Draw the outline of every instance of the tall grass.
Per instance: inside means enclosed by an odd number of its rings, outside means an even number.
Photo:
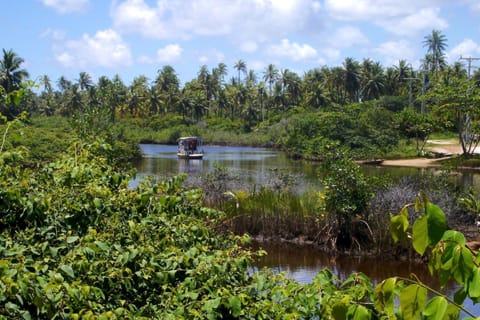
[[[228,217],[226,223],[230,230],[238,234],[249,233],[250,235],[271,238],[296,239],[315,242],[319,236],[319,231],[324,223],[324,205],[321,193],[313,191],[309,191],[299,195],[289,190],[276,190],[262,187],[258,190],[251,192],[242,191],[231,193],[231,198],[222,209],[226,212]]]

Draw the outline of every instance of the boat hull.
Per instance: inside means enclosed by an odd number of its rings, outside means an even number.
[[[178,158],[181,159],[202,159],[203,157],[203,153],[195,153],[191,154],[177,153]]]

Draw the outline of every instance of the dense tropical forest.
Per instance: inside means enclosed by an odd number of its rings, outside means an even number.
[[[480,88],[480,74],[460,63],[446,64],[446,36],[435,30],[425,38],[426,55],[418,71],[404,60],[390,68],[365,58],[361,63],[348,57],[341,66],[310,70],[301,75],[269,65],[260,76],[248,69],[241,59],[234,64],[235,74],[227,81],[227,65],[221,64],[211,70],[203,65],[196,78],[182,85],[172,66],[162,66],[154,80],[139,76],[128,86],[119,77],[100,77],[96,83],[83,71],[76,80],[58,79],[55,87],[47,75],[36,81],[28,80],[28,71],[22,68],[23,59],[11,49],[4,49],[0,65],[0,319],[408,319],[452,319],[476,316],[462,306],[466,298],[476,303],[480,298],[480,257],[462,233],[450,229],[454,222],[474,220],[480,212],[477,193],[460,194],[441,176],[426,177],[415,185],[372,180],[364,175],[352,158],[417,156],[425,153],[424,145],[431,134],[458,137],[466,158],[472,158],[477,142]],[[321,178],[326,189],[294,198],[287,188],[276,190],[264,188],[253,193],[225,188],[230,178],[227,167],[207,174],[200,186],[186,186],[183,174],[161,182],[149,178],[130,188],[129,161],[139,155],[138,142],[174,143],[180,135],[202,135],[208,143],[262,145],[283,149],[293,158],[321,160],[328,173]],[[355,273],[342,280],[326,269],[318,274],[310,284],[302,284],[267,270],[251,273],[251,261],[265,252],[250,252],[248,245],[252,239],[241,230],[234,236],[238,224],[230,224],[241,216],[243,226],[256,225],[255,219],[263,219],[265,225],[285,225],[289,234],[325,233],[325,243],[337,250],[368,248],[380,252],[390,245],[392,251],[423,256],[442,285],[455,280],[459,291],[451,298],[412,278],[393,277],[376,284],[363,274]],[[455,204],[441,210],[432,200],[443,207],[454,194]]]
[[[87,72],[81,72],[76,80],[61,77],[55,81],[45,75],[34,81],[24,81],[29,74],[22,66],[23,59],[11,50],[3,49],[1,84],[7,94],[21,86],[26,87],[18,104],[4,103],[0,105],[0,112],[10,120],[25,112],[34,118],[54,117],[77,122],[77,128],[85,134],[87,129],[110,134],[114,126],[118,129],[115,134],[134,141],[172,143],[182,134],[201,134],[207,143],[219,143],[265,145],[281,148],[294,157],[321,159],[325,147],[344,146],[358,158],[412,156],[422,154],[425,140],[432,133],[451,133],[458,136],[466,154],[471,153],[470,143],[477,129],[480,72],[474,72],[460,60],[452,65],[446,63],[447,38],[441,32],[434,30],[422,42],[427,52],[418,69],[402,59],[398,65],[386,67],[365,57],[362,62],[347,57],[341,66],[325,67],[306,71],[301,75],[287,69],[279,69],[270,63],[260,75],[249,69],[244,61],[238,60],[233,67],[237,72],[228,78],[227,67],[223,62],[210,70],[203,65],[198,72],[198,76],[182,85],[173,67],[168,65],[161,67],[153,80],[140,75],[127,86],[118,74],[112,78],[101,76],[95,83]],[[88,121],[91,125],[82,127],[82,121]]]

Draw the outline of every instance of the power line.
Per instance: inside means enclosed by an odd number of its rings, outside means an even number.
[[[471,74],[472,61],[476,60],[480,60],[480,58],[468,57],[464,57],[460,56],[459,60],[466,60],[468,63],[468,78],[470,78]]]

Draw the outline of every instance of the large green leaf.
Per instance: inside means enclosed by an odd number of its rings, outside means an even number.
[[[401,314],[403,319],[407,320],[414,319],[418,319],[421,313],[425,306],[427,299],[427,289],[417,284],[413,284],[408,286],[401,290],[399,298],[400,304],[400,308]]]
[[[453,230],[447,230],[443,235],[442,240],[445,240],[449,242],[454,242],[458,244],[465,244],[466,242],[465,236],[461,233],[457,231]]]
[[[364,320],[371,319],[371,315],[368,309],[361,305],[351,305],[348,310],[347,315],[347,319],[352,320]]]
[[[433,298],[427,303],[423,312],[423,315],[425,319],[434,320],[443,320],[446,312],[447,310],[448,303],[446,299],[442,296],[438,296]]]
[[[425,251],[429,244],[428,227],[428,221],[426,217],[427,216],[420,216],[415,222],[413,226],[412,233],[413,246],[416,251],[421,255],[423,255]]]
[[[393,216],[390,221],[390,228],[392,237],[395,243],[401,241],[403,241],[407,239],[407,232],[409,224],[408,219],[407,217],[401,214],[395,216]]]
[[[474,265],[473,262],[473,255],[469,249],[461,245],[457,245],[454,251],[454,264],[455,266],[453,274],[454,278],[459,284],[464,285],[470,278],[472,274]]]
[[[426,203],[426,215],[428,223],[428,230],[429,244],[432,245],[436,244],[442,237],[446,229],[447,224],[445,215],[443,211],[437,206],[431,203]]]
[[[474,267],[472,277],[469,279],[468,284],[468,293],[470,297],[475,298],[479,298],[480,296],[480,268],[478,267]]]
[[[397,280],[396,276],[382,281],[375,289],[374,294],[374,306],[377,311],[386,313],[389,316],[393,316],[394,312],[395,295],[395,291]]]

